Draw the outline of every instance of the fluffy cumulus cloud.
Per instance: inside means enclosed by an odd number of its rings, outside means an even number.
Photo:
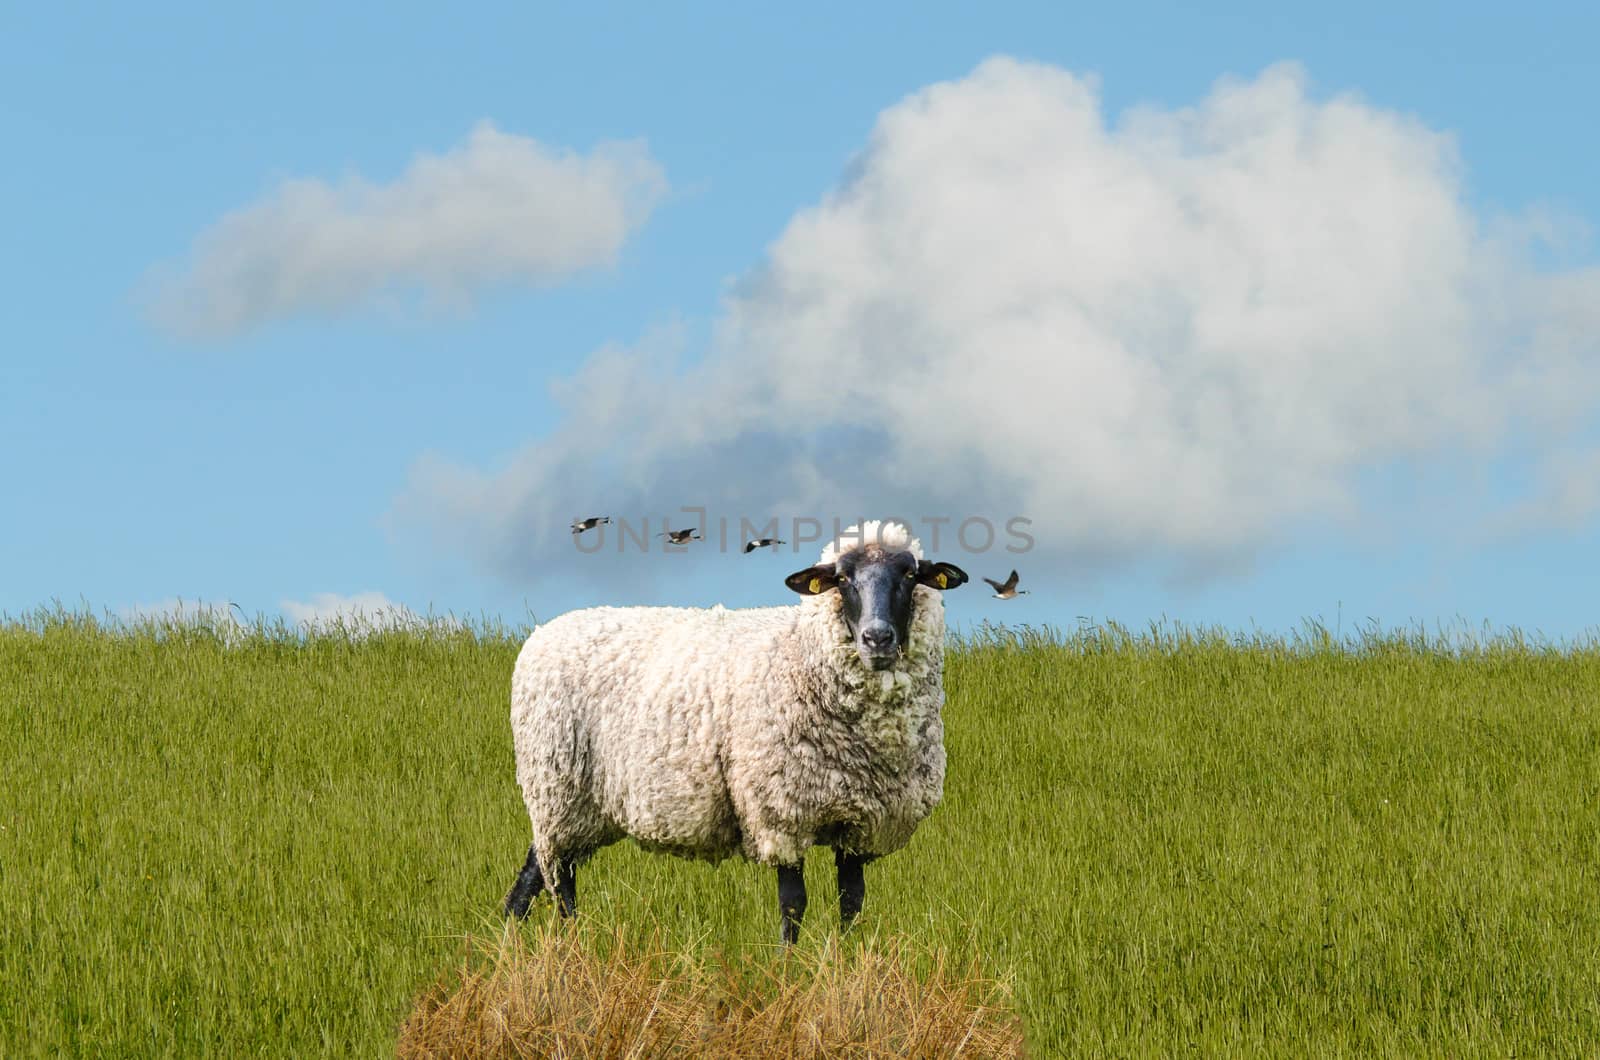
[[[1480,217],[1467,202],[1454,141],[1413,119],[1352,96],[1314,97],[1298,67],[1275,66],[1252,80],[1224,80],[1193,107],[1134,109],[1108,121],[1093,82],[1052,67],[995,58],[962,80],[933,85],[885,111],[839,188],[797,216],[726,300],[711,348],[682,366],[661,342],[604,350],[558,390],[572,423],[487,471],[424,458],[396,510],[425,518],[506,575],[525,578],[558,548],[572,549],[565,520],[590,509],[634,513],[694,504],[736,513],[1024,514],[1041,548],[1080,563],[1160,557],[1201,570],[1240,560],[1305,521],[1361,518],[1361,475],[1440,457],[1482,459],[1585,429],[1596,407],[1600,271],[1536,267],[1526,226]]]
[[[643,223],[666,190],[664,172],[641,142],[604,143],[585,154],[556,150],[532,139],[503,132],[485,121],[461,145],[443,155],[420,155],[400,177],[385,185],[355,175],[336,183],[313,179],[289,179],[262,200],[226,215],[197,239],[189,262],[153,278],[148,295],[152,319],[174,334],[197,339],[226,338],[285,316],[334,313],[361,305],[390,290],[419,292],[431,299],[456,303],[498,283],[549,284],[573,272],[613,262],[626,238]]]
[[[282,600],[279,607],[292,624],[312,631],[341,629],[362,632],[378,629],[407,628],[426,624],[427,620],[404,605],[393,601],[381,592],[369,591],[348,595],[329,593],[316,594],[306,601]]]

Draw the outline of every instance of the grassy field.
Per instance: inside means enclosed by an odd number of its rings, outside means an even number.
[[[1452,651],[1418,638],[1374,636],[1338,644],[1316,632],[1291,640],[1091,629],[1060,637],[981,633],[953,650],[947,668],[947,800],[904,851],[870,867],[863,938],[910,939],[1006,978],[1036,1054],[1595,1055],[1600,1049],[1600,648],[1541,648],[1507,636]],[[109,630],[75,616],[38,614],[0,627],[0,1055],[375,1055],[393,1052],[398,1028],[421,991],[462,958],[463,936],[497,932],[497,906],[527,848],[527,823],[514,782],[506,709],[517,636],[496,631],[293,636],[280,629],[233,638],[202,630]],[[772,873],[739,863],[713,868],[615,846],[579,876],[586,920],[646,925],[686,952],[767,953],[776,931]],[[830,859],[821,851],[809,867],[812,900],[804,946],[823,947],[837,920]]]

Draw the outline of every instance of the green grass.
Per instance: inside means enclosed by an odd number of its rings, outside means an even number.
[[[869,867],[865,931],[945,950],[1006,978],[1038,1054],[1594,1055],[1600,1048],[1600,649],[1490,638],[1454,649],[1418,636],[1268,638],[1090,629],[1066,636],[979,631],[948,657],[947,799],[907,849]],[[0,625],[0,1055],[384,1055],[417,994],[461,957],[463,935],[494,930],[498,904],[526,852],[527,824],[514,780],[506,710],[517,636],[492,629],[296,637],[279,628],[231,639],[215,629],[105,628],[82,616],[43,613]],[[647,924],[684,949],[746,951],[770,947],[777,928],[772,873],[735,862],[714,868],[617,846],[580,873],[580,905],[591,920]],[[828,856],[811,858],[807,945],[838,923]]]

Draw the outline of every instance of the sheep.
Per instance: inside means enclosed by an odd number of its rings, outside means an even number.
[[[796,605],[760,608],[599,607],[567,613],[534,630],[520,651],[513,675],[511,720],[518,782],[532,823],[533,841],[503,908],[508,917],[525,917],[533,896],[549,886],[563,918],[576,912],[576,867],[607,844],[629,837],[646,849],[712,861],[738,855],[776,868],[783,943],[795,943],[806,906],[803,859],[815,844],[833,848],[839,885],[841,926],[847,930],[864,904],[864,865],[903,846],[941,799],[946,762],[941,718],[944,623],[942,592],[969,580],[958,566],[924,559],[920,544],[901,523],[866,521],[824,548],[818,563],[788,576],[784,584],[804,598]]]

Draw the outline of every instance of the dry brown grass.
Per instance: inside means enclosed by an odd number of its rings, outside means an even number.
[[[424,992],[402,1026],[397,1049],[401,1058],[611,1058],[709,1055],[727,1057],[1015,1057],[1023,1054],[1023,1033],[1003,985],[980,977],[975,968],[952,969],[941,954],[917,954],[903,939],[828,941],[793,954],[754,954],[734,959],[666,949],[659,935],[548,924],[520,933],[509,928],[497,939],[470,939],[461,965]]]

